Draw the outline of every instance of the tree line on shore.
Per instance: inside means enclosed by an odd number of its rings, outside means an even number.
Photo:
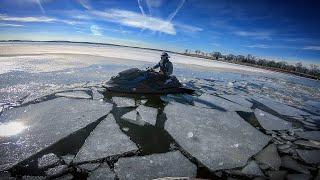
[[[249,65],[257,67],[279,71],[284,72],[295,74],[301,76],[307,77],[315,79],[320,79],[320,71],[319,66],[315,64],[311,64],[307,67],[305,66],[300,62],[297,63],[293,65],[294,64],[288,64],[287,62],[283,61],[279,61],[277,62],[273,60],[269,60],[262,58],[258,58],[252,55],[248,54],[247,56],[241,55],[234,55],[232,54],[224,55],[219,52],[206,53],[199,50],[196,50],[193,52],[187,48],[184,53],[182,53],[186,55],[199,57],[209,59],[222,61],[235,63],[240,64]]]

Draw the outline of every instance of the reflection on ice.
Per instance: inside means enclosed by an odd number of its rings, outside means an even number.
[[[5,137],[16,135],[20,133],[25,129],[28,127],[26,126],[21,122],[9,122],[7,123],[0,123],[0,137],[7,136]]]

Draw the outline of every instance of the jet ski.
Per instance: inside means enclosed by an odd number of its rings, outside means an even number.
[[[153,70],[154,69],[141,70],[137,68],[131,68],[118,73],[118,75],[113,77],[107,82],[103,85],[107,90],[107,91],[116,93],[135,94],[165,94],[184,93],[188,93],[190,94],[194,92],[194,90],[183,86],[178,80],[175,76],[165,76],[160,73]]]

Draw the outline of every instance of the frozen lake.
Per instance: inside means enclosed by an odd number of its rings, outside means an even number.
[[[317,175],[320,153],[320,81],[249,67],[174,54],[170,54],[174,67],[174,75],[186,86],[196,90],[194,95],[142,96],[118,97],[104,92],[102,84],[120,71],[134,67],[142,69],[153,66],[160,58],[161,51],[144,50],[133,48],[103,45],[93,45],[74,43],[0,43],[0,172],[0,177],[13,176],[29,176],[97,179],[98,177],[128,179],[137,179],[137,174],[143,170],[144,180],[169,176],[176,177],[222,178],[230,177],[249,178],[260,176],[270,177],[285,174],[313,177]]]

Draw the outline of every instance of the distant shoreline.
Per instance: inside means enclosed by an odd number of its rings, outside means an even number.
[[[298,76],[316,80],[320,80],[320,77],[310,75],[293,71],[290,71],[278,68],[262,66],[257,65],[248,63],[236,62],[232,62],[224,60],[215,59],[210,57],[197,54],[186,53],[182,53],[168,50],[159,49],[143,47],[135,46],[122,45],[118,44],[106,43],[84,42],[70,41],[43,41],[23,40],[0,40],[0,43],[13,43],[18,42],[16,43],[23,42],[27,42],[46,43],[61,43],[80,44],[100,45],[123,47],[124,47],[140,49],[158,51],[165,51],[171,53],[187,56],[201,58],[210,60],[214,61],[225,62],[229,63],[242,65],[246,66],[251,67],[278,72],[295,75]]]

